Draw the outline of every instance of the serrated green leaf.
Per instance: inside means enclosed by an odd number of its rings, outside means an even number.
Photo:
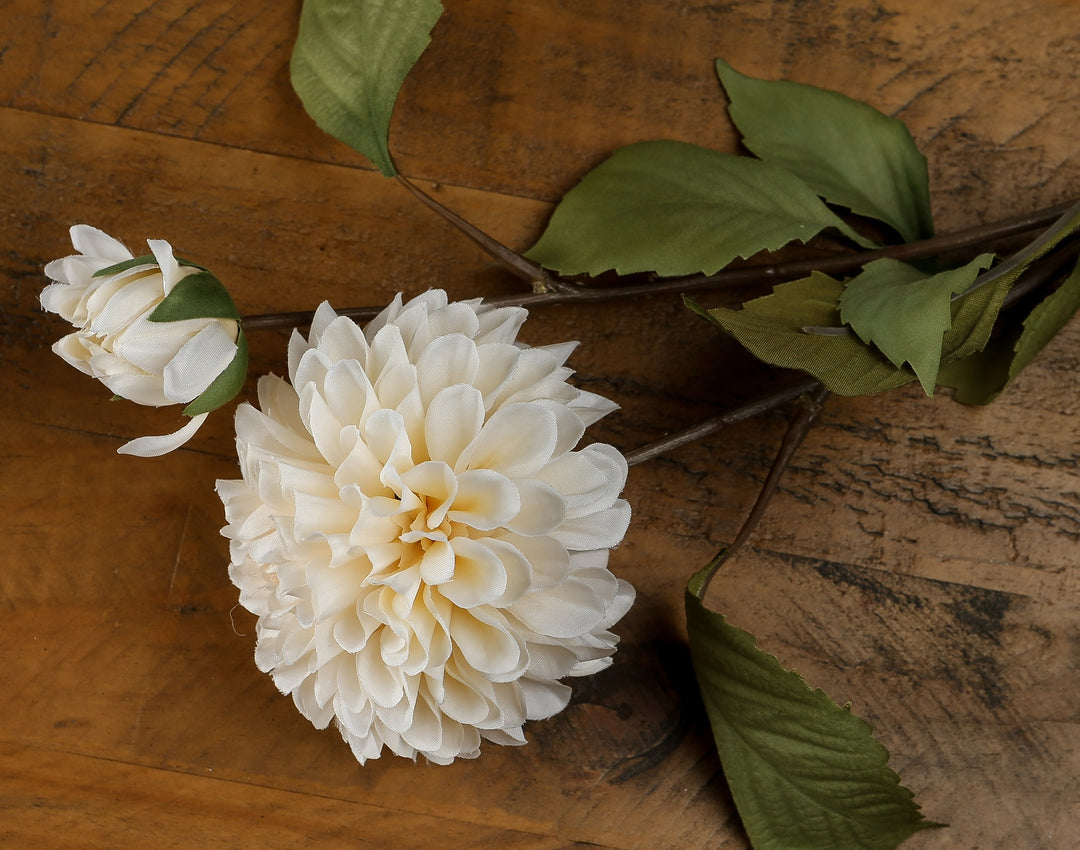
[[[686,143],[662,140],[635,144],[622,148],[586,175],[559,203],[544,234],[526,256],[561,273],[597,275],[612,269],[622,274],[650,271],[669,276],[715,272],[737,257],[749,257],[763,250],[774,250],[794,240],[807,241],[825,228],[835,228],[862,246],[871,245],[837,217],[804,183],[784,169],[747,157],[730,155]]]
[[[914,373],[908,368],[895,366],[879,352],[867,346],[853,334],[825,335],[804,333],[804,327],[840,327],[838,303],[844,284],[824,274],[815,272],[807,278],[776,286],[772,294],[744,303],[743,309],[715,308],[705,314],[758,358],[771,365],[807,371],[832,391],[841,395],[868,395],[900,386],[914,379]]]
[[[246,379],[248,364],[248,346],[242,329],[238,331],[237,350],[232,361],[204,391],[184,408],[183,413],[189,416],[194,416],[217,409],[229,401],[240,392]]]
[[[440,0],[303,0],[299,31],[291,61],[291,82],[308,113],[323,130],[368,157],[384,176],[394,176],[397,172],[390,154],[388,138],[392,110],[405,78],[430,41],[430,32],[443,12]]]
[[[811,689],[797,673],[786,670],[774,656],[759,649],[752,634],[729,625],[721,615],[707,609],[698,597],[711,564],[692,578],[685,593],[686,617],[693,663],[722,764],[735,804],[755,850],[891,850],[920,829],[941,826],[924,819],[910,792],[887,765],[888,751],[873,737],[870,725],[833,701],[820,690]]]
[[[788,169],[829,201],[890,224],[908,242],[928,237],[933,233],[926,159],[917,149],[906,125],[863,103],[836,92],[793,82],[760,80],[743,75],[721,60],[716,60],[717,72],[730,100],[729,114],[743,135],[746,147],[760,158]]]
[[[927,395],[932,395],[937,379],[942,353],[942,340],[952,321],[951,299],[953,295],[967,290],[980,272],[993,261],[993,254],[984,254],[962,267],[928,275],[908,264],[892,259],[880,259],[867,264],[861,273],[847,282],[839,299],[840,319],[866,343],[875,345],[895,366],[911,365]]]
[[[772,365],[806,371],[835,393],[848,396],[873,394],[906,384],[918,377],[908,365],[897,367],[875,348],[868,346],[842,325],[838,305],[844,284],[816,271],[810,277],[776,286],[772,294],[744,303],[743,309],[715,308],[704,313],[759,359]],[[985,345],[1012,278],[1007,275],[992,279],[989,283],[965,294],[951,303],[952,324],[942,337],[940,362],[947,363],[972,355]],[[806,327],[836,328],[837,334],[806,333]]]
[[[226,288],[212,273],[204,271],[199,271],[180,280],[148,317],[149,321],[160,322],[178,321],[195,318],[215,318],[239,320],[240,314]]]

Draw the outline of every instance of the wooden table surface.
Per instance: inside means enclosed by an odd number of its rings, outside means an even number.
[[[176,428],[177,415],[120,402],[48,351],[66,325],[37,306],[46,261],[70,252],[68,226],[92,222],[140,251],[144,238],[163,238],[227,282],[243,313],[380,303],[438,285],[457,297],[510,293],[520,285],[365,161],[312,126],[290,88],[287,67],[300,1],[3,0],[0,42],[0,501],[0,844],[13,847],[746,848],[689,668],[682,611],[684,581],[734,535],[768,467],[790,412],[780,411],[631,470],[626,492],[636,516],[611,565],[639,591],[612,669],[577,683],[570,707],[554,719],[529,725],[526,748],[484,747],[481,758],[442,768],[388,756],[360,768],[335,732],[317,732],[253,665],[254,619],[236,604],[214,479],[236,477],[230,407],[217,413],[185,449],[153,461],[114,453],[127,438]],[[994,406],[973,409],[908,388],[873,398],[833,399],[797,457],[749,550],[725,570],[712,602],[813,683],[869,720],[928,817],[952,826],[912,837],[908,848],[1069,848],[1080,846],[1080,639],[1078,632],[1080,325],[1073,323]],[[1080,195],[1080,3],[1049,0],[746,0],[730,3],[629,0],[453,0],[398,103],[391,138],[403,173],[512,247],[530,246],[559,195],[618,145],[665,136],[731,151],[738,147],[711,64],[719,56],[745,73],[833,87],[905,120],[929,160],[938,230],[948,232]],[[577,381],[622,405],[591,433],[626,450],[719,411],[774,380],[669,296],[613,305],[534,308],[523,337],[536,344],[578,338]],[[284,371],[285,332],[252,333],[252,375]]]

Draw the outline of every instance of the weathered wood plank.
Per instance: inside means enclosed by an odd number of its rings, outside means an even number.
[[[214,775],[214,767],[204,767],[199,775],[180,773],[168,768],[151,768],[51,749],[0,743],[0,757],[6,768],[0,780],[0,840],[22,849],[53,848],[70,843],[81,848],[113,848],[127,844],[160,847],[259,847],[304,848],[319,844],[361,847],[428,848],[434,845],[519,850],[555,850],[591,846],[550,835],[534,834],[444,817],[429,817],[404,808],[364,805],[327,795],[299,794],[263,786],[248,779],[223,779]]]
[[[553,200],[616,146],[662,136],[730,150],[737,144],[711,66],[719,56],[748,73],[833,87],[905,120],[930,159],[939,219],[958,227],[1067,197],[1069,175],[1075,177],[1080,107],[1072,96],[1080,76],[1071,56],[1071,34],[1080,29],[1080,7],[1044,1],[1019,8],[1009,0],[888,1],[869,6],[859,0],[834,0],[806,5],[780,0],[733,4],[600,0],[584,8],[550,0],[507,4],[493,0],[449,4],[432,44],[406,85],[395,114],[392,144],[406,173],[439,181]],[[307,119],[289,86],[287,66],[300,3],[253,2],[236,9],[166,0],[128,0],[123,4],[65,0],[44,6],[34,0],[11,0],[0,55],[0,105],[264,151],[367,167],[365,160],[325,137]]]

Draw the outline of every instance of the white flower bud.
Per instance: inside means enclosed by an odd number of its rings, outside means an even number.
[[[207,271],[176,260],[167,241],[148,240],[152,255],[137,258],[117,240],[89,225],[76,225],[69,231],[77,254],[49,262],[44,272],[54,283],[45,287],[40,297],[43,308],[68,320],[76,330],[53,345],[53,351],[74,367],[99,380],[117,396],[147,406],[186,405],[184,413],[193,418],[187,425],[171,435],[142,437],[126,443],[118,452],[143,456],[159,456],[179,447],[192,437],[211,411],[238,393],[246,373],[247,352],[236,309],[223,285]]]

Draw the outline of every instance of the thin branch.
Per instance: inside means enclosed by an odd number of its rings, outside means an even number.
[[[872,260],[889,257],[906,260],[925,258],[985,245],[989,242],[1020,235],[1046,226],[1072,207],[1073,203],[1060,204],[1020,216],[926,240],[874,250],[773,264],[755,265],[721,271],[714,275],[663,279],[641,284],[607,287],[588,287],[555,277],[477,229],[403,179],[403,184],[448,220],[461,228],[517,275],[543,291],[484,299],[491,306],[526,306],[632,298],[692,290],[745,286],[768,281],[777,282],[797,279],[815,271],[837,274],[853,271]],[[242,320],[246,331],[303,326],[310,323],[313,311],[248,315]],[[338,313],[357,319],[371,318],[379,313],[380,307],[339,308]]]
[[[709,282],[734,279],[736,272],[750,272],[756,270],[759,277],[744,282],[755,282],[759,279],[790,280],[805,276],[814,271],[835,275],[854,271],[872,260],[887,258],[909,261],[928,258],[976,247],[1042,229],[1057,221],[1078,202],[1070,201],[999,221],[915,242],[821,258],[816,260],[802,260],[768,266],[748,266],[737,270],[723,271],[711,276],[692,276],[671,280],[672,284],[681,281],[684,288],[706,287]]]
[[[798,414],[790,424],[776,458],[751,510],[732,543],[721,556],[712,563],[699,591],[698,598],[704,598],[712,578],[723,564],[737,553],[756,528],[763,516],[781,478],[823,407],[823,403],[829,394],[828,390],[819,384],[811,394],[803,396],[803,404]]]
[[[806,379],[800,382],[757,398],[737,408],[706,420],[693,426],[642,446],[627,453],[626,458],[628,465],[634,465],[654,458],[687,444],[704,438],[726,427],[746,420],[784,405],[812,391],[820,385],[818,381],[811,379]]]
[[[563,288],[563,282],[554,278],[541,266],[509,248],[439,202],[399,173],[396,178],[412,195],[459,230],[512,273],[529,283],[535,292],[545,292],[558,291]]]

